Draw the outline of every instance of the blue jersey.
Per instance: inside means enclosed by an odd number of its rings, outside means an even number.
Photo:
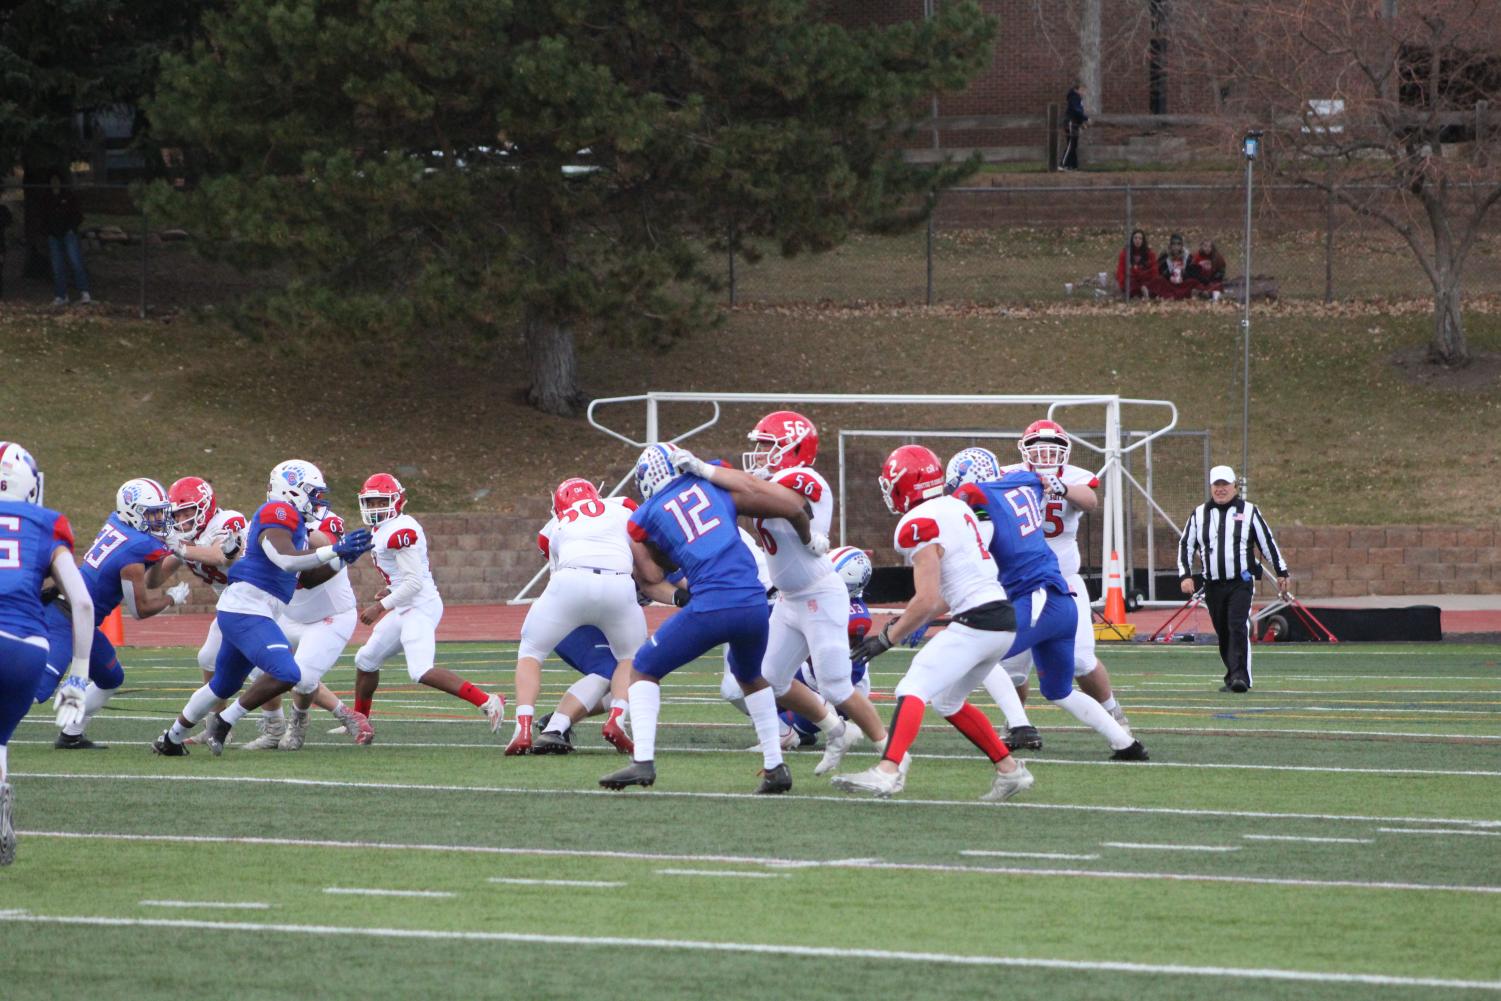
[[[988,547],[997,565],[1000,582],[1009,597],[1015,598],[1044,587],[1066,594],[1069,589],[1061,574],[1056,556],[1046,542],[1041,481],[1033,471],[1018,470],[1004,475],[1000,480],[962,486],[953,494],[975,510],[986,512],[994,531]]]
[[[627,527],[632,538],[639,542],[651,541],[684,573],[692,596],[691,609],[705,611],[746,606],[765,608],[766,593],[758,577],[755,560],[738,532],[736,508],[729,493],[707,481],[684,474],[666,484],[632,514]]]
[[[285,529],[291,533],[294,549],[305,550],[307,543],[307,528],[300,514],[290,505],[281,501],[269,501],[258,508],[251,518],[243,555],[231,565],[227,576],[231,584],[242,581],[249,583],[284,602],[290,601],[296,589],[297,573],[279,568],[265,555],[260,539],[263,530],[269,527]]]
[[[82,558],[80,569],[93,601],[96,627],[123,601],[122,572],[131,565],[140,564],[148,568],[164,559],[169,553],[162,540],[128,525],[116,514],[111,514]]]
[[[40,596],[43,579],[49,575],[53,553],[60,544],[72,551],[74,543],[72,531],[66,516],[31,503],[0,500],[0,631],[17,638],[26,638],[44,634],[46,630]]]

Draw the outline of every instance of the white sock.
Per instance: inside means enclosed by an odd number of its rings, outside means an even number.
[[[206,683],[192,694],[182,712],[182,717],[188,721],[190,725],[197,723],[207,716],[219,699]]]
[[[305,719],[311,710],[297,707],[294,703],[292,710],[294,717],[300,720]]]
[[[514,716],[518,718],[522,716],[534,716],[536,708],[532,705],[518,705],[515,709]]]
[[[983,684],[992,699],[1002,711],[1006,719],[1008,728],[1013,729],[1032,725],[1010,677],[1005,668],[997,666],[983,679]]]
[[[768,771],[782,764],[783,760],[780,745],[781,721],[777,711],[775,696],[769,686],[745,696],[747,709],[756,731],[763,756],[763,767]]]
[[[554,711],[549,720],[543,732],[565,734],[571,727],[572,721],[564,712]]]
[[[845,721],[838,715],[836,711],[825,704],[826,713],[822,719],[815,722],[821,733],[830,734],[836,734],[844,729]]]
[[[1077,719],[1086,724],[1106,738],[1112,750],[1118,750],[1128,747],[1133,743],[1133,739],[1109,714],[1096,700],[1081,691],[1075,690],[1063,699],[1051,700],[1054,704],[1062,707]]]
[[[232,726],[245,716],[249,710],[237,699],[223,710],[219,714],[222,721]]]
[[[285,713],[283,708],[279,706],[274,709],[267,709],[263,708],[262,712],[264,717],[268,720],[285,718]]]
[[[1118,703],[1115,697],[1112,695],[1111,697],[1101,703],[1101,706],[1108,712],[1112,712],[1118,708]]]
[[[634,751],[633,760],[637,762],[650,762],[654,760],[656,733],[661,701],[660,685],[649,681],[638,681],[631,684],[628,691],[629,701],[633,718]]]
[[[8,774],[8,746],[0,743],[0,782],[5,781]]]
[[[188,736],[191,730],[191,726],[184,727],[180,720],[174,720],[169,730],[168,735],[171,740],[176,743],[182,743]]]
[[[620,714],[618,721],[623,727],[631,716],[629,699],[611,699],[611,710],[620,709]]]

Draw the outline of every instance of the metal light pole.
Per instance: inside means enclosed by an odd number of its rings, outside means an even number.
[[[1243,139],[1243,151],[1246,163],[1246,209],[1244,239],[1244,269],[1242,326],[1243,352],[1243,372],[1242,456],[1240,470],[1240,489],[1243,496],[1247,494],[1249,459],[1251,324],[1250,304],[1252,269],[1252,187],[1254,163],[1258,155],[1263,133],[1258,130],[1248,130]]]

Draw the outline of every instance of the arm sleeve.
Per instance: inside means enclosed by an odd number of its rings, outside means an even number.
[[[331,546],[320,547],[318,550],[289,555],[278,552],[271,543],[263,534],[260,539],[262,551],[273,564],[285,571],[299,573],[308,570],[316,569],[337,558]]]
[[[422,590],[421,577],[424,568],[421,556],[412,548],[399,548],[394,550],[398,571],[397,579],[386,596],[381,599],[381,604],[390,609],[410,603]]]
[[[1252,522],[1256,542],[1265,557],[1273,566],[1276,576],[1285,577],[1289,575],[1290,571],[1274,539],[1270,528],[1262,515],[1259,507],[1253,507]]]
[[[1197,542],[1197,534],[1196,527],[1200,511],[1196,508],[1185,525],[1178,546],[1178,572],[1180,579],[1193,577],[1193,557]]]
[[[54,550],[51,565],[52,574],[62,593],[67,597],[72,618],[73,646],[73,664],[88,664],[94,631],[94,613],[92,599],[86,584],[73,559],[70,548],[60,545]]]

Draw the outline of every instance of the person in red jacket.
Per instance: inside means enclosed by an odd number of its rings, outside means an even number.
[[[1212,239],[1204,238],[1200,243],[1198,249],[1192,258],[1192,263],[1197,273],[1197,277],[1201,287],[1205,292],[1211,293],[1222,290],[1227,268],[1227,263],[1223,255],[1219,252]]]
[[[1170,239],[1169,249],[1158,261],[1157,274],[1149,286],[1151,298],[1175,300],[1191,298],[1196,290],[1201,288],[1197,271],[1188,255],[1181,235],[1174,233]]]
[[[1129,247],[1123,248],[1119,254],[1116,272],[1116,281],[1122,292],[1130,297],[1141,297],[1148,285],[1157,275],[1157,261],[1155,253],[1150,249],[1144,231],[1137,229],[1132,232]],[[1129,286],[1127,280],[1128,276],[1128,255],[1129,257]]]

